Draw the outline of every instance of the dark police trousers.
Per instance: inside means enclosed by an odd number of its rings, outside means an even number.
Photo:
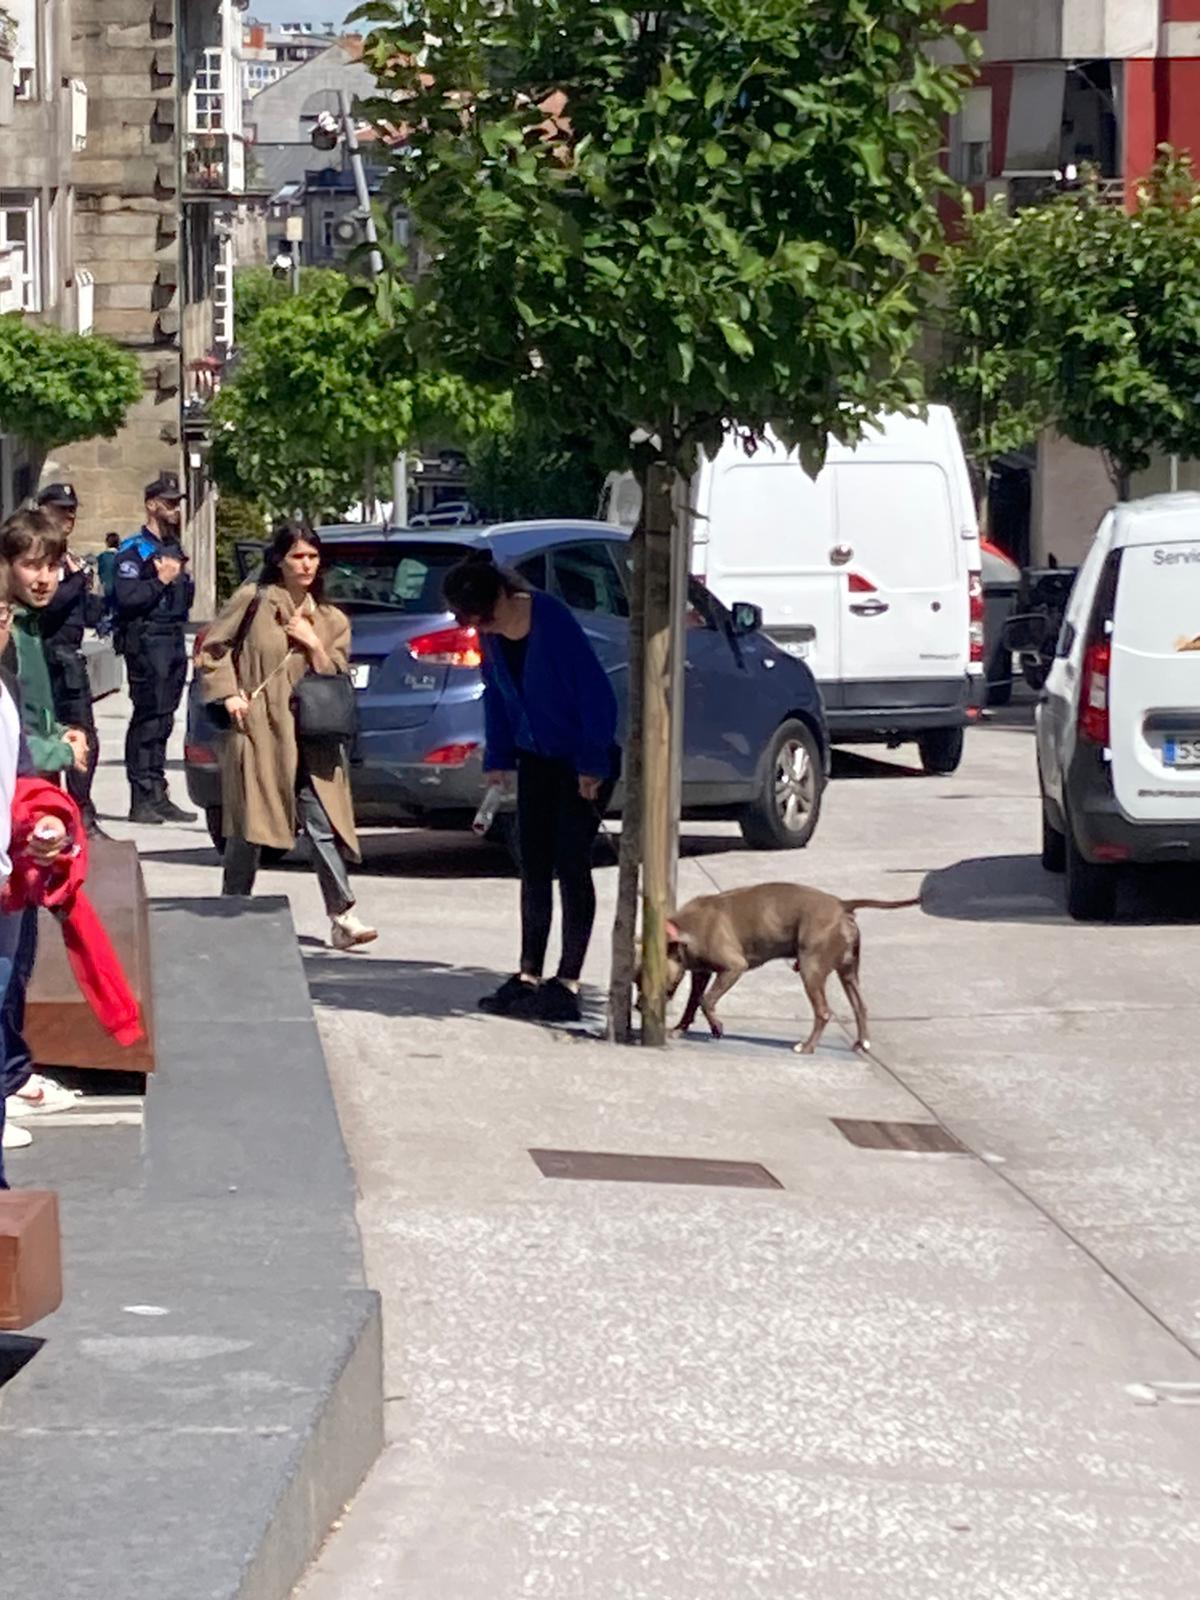
[[[126,769],[134,802],[157,804],[167,797],[166,750],[187,677],[187,656],[181,629],[159,632],[139,628],[135,636],[128,638],[124,652],[133,710],[126,738]]]
[[[79,651],[47,645],[45,652],[52,685],[56,718],[64,727],[84,730],[88,740],[88,763],[86,769],[68,768],[65,775],[68,793],[80,808],[87,823],[95,816],[91,793],[98,759],[99,749],[90,682],[85,659]]]

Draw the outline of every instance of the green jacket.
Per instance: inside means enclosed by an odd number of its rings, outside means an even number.
[[[16,653],[16,668],[22,695],[22,721],[34,767],[39,774],[57,774],[73,766],[73,751],[64,738],[65,731],[55,716],[51,682],[40,631],[40,614],[37,610],[18,605],[14,609],[12,636]]]

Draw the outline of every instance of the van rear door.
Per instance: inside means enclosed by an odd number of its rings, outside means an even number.
[[[831,559],[833,536],[829,472],[823,472],[814,483],[795,459],[769,441],[750,459],[737,446],[727,445],[712,464],[708,505],[701,504],[695,525],[693,570],[726,606],[742,601],[754,602],[763,610],[765,629],[786,652],[806,661],[822,686],[835,683],[840,674],[841,574]]]
[[[1110,645],[1109,722],[1114,794],[1123,812],[1137,822],[1200,821],[1200,526],[1188,539],[1186,522],[1172,516],[1159,541],[1127,543],[1122,551]]]
[[[932,462],[858,458],[832,463],[826,474],[833,480],[838,552],[844,596],[841,630],[841,678],[848,683],[879,685],[871,700],[879,706],[910,703],[901,685],[916,680],[954,680],[966,676],[969,656],[969,598],[964,546],[956,522],[950,482],[943,466]]]

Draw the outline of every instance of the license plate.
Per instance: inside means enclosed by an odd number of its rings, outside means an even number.
[[[1164,741],[1163,750],[1163,761],[1167,767],[1200,767],[1200,736],[1185,738],[1169,738]]]
[[[352,663],[350,667],[350,675],[353,687],[359,690],[365,690],[369,685],[371,668],[369,663]]]

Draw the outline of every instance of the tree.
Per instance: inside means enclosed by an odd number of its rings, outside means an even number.
[[[1086,174],[1081,187],[1010,217],[999,205],[966,220],[964,239],[949,252],[947,322],[953,354],[940,382],[982,457],[1026,441],[1048,424],[1078,444],[1104,452],[1117,493],[1125,495],[1131,474],[1146,468],[1155,454],[1200,455],[1200,191],[1189,160],[1164,147],[1131,212],[1104,202],[1098,183]]]
[[[467,448],[467,483],[471,499],[490,520],[554,517],[594,517],[603,487],[603,475],[589,456],[587,441],[553,432],[546,425],[515,415],[510,426],[479,435]]]
[[[110,437],[117,433],[143,388],[139,366],[132,355],[100,336],[72,334],[30,322],[18,315],[0,316],[0,432],[16,433],[43,454],[51,448],[98,436]]]
[[[406,375],[382,370],[379,351],[381,326],[372,314],[346,308],[347,279],[330,272],[300,297],[286,299],[259,312],[245,341],[233,380],[221,389],[213,409],[219,431],[213,466],[222,488],[259,502],[271,516],[302,514],[314,521],[335,519],[366,492],[372,499],[387,488],[392,457],[424,440],[459,441],[489,425],[504,405],[456,377],[437,373]]]
[[[293,290],[290,275],[280,278],[267,266],[249,266],[236,269],[233,276],[235,341],[239,343],[248,337],[259,314],[268,307],[281,304],[293,297]],[[321,291],[322,287],[335,282],[344,289],[346,280],[334,269],[305,266],[300,270],[300,297],[304,298]]]
[[[926,256],[941,239],[936,216],[942,119],[958,105],[964,71],[936,63],[929,47],[968,35],[945,24],[943,0],[688,0],[670,7],[588,0],[373,0],[358,13],[376,25],[364,52],[384,91],[372,112],[391,135],[395,198],[407,206],[433,262],[414,290],[414,348],[472,381],[513,387],[520,408],[592,443],[599,463],[632,463],[643,483],[643,516],[634,540],[634,605],[621,909],[614,944],[613,1031],[627,1033],[633,953],[631,887],[643,843],[642,1038],[656,1044],[665,1036],[665,958],[670,826],[671,560],[685,562],[688,530],[674,480],[691,473],[699,450],[715,451],[729,421],[753,444],[771,427],[815,469],[831,434],[851,440],[882,410],[910,405],[921,391],[912,354],[929,278]],[[398,98],[409,143],[395,142]]]

